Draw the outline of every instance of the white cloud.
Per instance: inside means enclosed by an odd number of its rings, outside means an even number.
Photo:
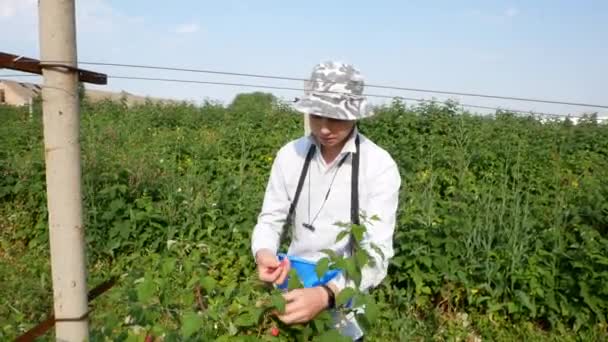
[[[516,7],[509,7],[503,10],[493,11],[486,11],[478,9],[472,9],[465,12],[467,16],[473,17],[488,23],[508,23],[514,18],[521,14],[520,10]]]
[[[108,0],[77,0],[76,5],[76,13],[77,35],[79,41],[95,40],[101,37],[120,37],[129,32],[140,29],[144,24],[144,19],[140,16],[131,16],[114,9]],[[3,48],[10,52],[18,52],[36,55],[38,48],[38,0],[0,0],[0,32],[20,32],[16,35],[2,36]]]
[[[2,35],[2,49],[9,53],[33,55],[37,52],[38,23],[38,9],[36,0],[0,0],[0,32],[14,32],[19,34],[8,34]]]
[[[186,34],[195,33],[199,31],[200,30],[200,26],[196,23],[188,23],[177,26],[174,31],[174,32],[180,34]]]
[[[19,15],[26,14],[35,14],[37,9],[36,8],[36,0],[2,0],[0,3],[0,20],[13,18]]]
[[[514,17],[518,15],[519,14],[519,10],[517,8],[511,7],[506,10],[504,14],[507,17]]]
[[[77,3],[76,8],[76,15],[79,32],[107,34],[108,33],[123,33],[127,30],[131,29],[133,25],[145,23],[143,17],[132,17],[118,11],[110,5],[107,0],[82,0]]]
[[[3,2],[0,7],[0,18],[10,18],[16,15],[16,10],[14,6],[13,7],[11,3],[4,4]]]

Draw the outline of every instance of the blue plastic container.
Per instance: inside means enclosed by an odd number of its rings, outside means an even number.
[[[286,257],[289,259],[292,269],[295,269],[305,288],[315,287],[324,284],[326,284],[340,274],[340,270],[329,270],[319,279],[316,272],[316,263],[296,256],[287,255],[279,252],[278,257],[279,261],[281,261]],[[289,277],[288,277],[283,284],[276,286],[281,289],[287,289]]]

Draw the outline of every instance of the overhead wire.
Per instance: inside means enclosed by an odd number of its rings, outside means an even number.
[[[485,98],[506,100],[564,105],[608,109],[608,104],[595,104],[580,102],[555,100],[497,95],[467,92],[448,91],[443,90],[408,87],[374,84],[366,84],[365,86],[369,88],[374,88],[394,90],[416,92],[461,96]],[[102,62],[80,61],[78,63],[84,65],[118,67],[146,69],[185,72],[213,74],[231,76],[247,77],[269,79],[295,81],[309,81],[306,78],[250,73],[202,69],[173,67],[136,64]],[[44,64],[55,64],[68,63],[64,61],[45,61]]]
[[[378,98],[393,99],[398,99],[406,101],[413,101],[421,103],[440,103],[445,105],[452,104],[463,107],[515,113],[531,115],[537,115],[551,117],[579,117],[568,115],[531,111],[527,111],[509,108],[477,105],[456,102],[448,100],[424,99],[393,95],[373,94],[367,93],[363,96]],[[276,86],[256,84],[212,81],[191,80],[168,78],[143,77],[137,76],[110,75],[106,75],[110,79],[137,80],[140,81],[153,81],[170,82],[195,84],[216,85],[246,87],[264,89],[284,90],[295,91],[302,91],[302,88],[280,86]],[[41,75],[33,75],[25,74],[23,75],[0,75],[0,78],[5,77],[40,76]],[[326,91],[323,93],[331,93],[340,94],[339,92]]]
[[[41,77],[41,75],[29,74],[8,74],[4,75],[0,75],[0,78],[7,78],[24,77]]]
[[[246,87],[265,89],[285,90],[294,91],[302,91],[302,88],[276,86],[242,83],[220,82],[210,81],[190,80],[167,78],[157,78],[133,76],[111,75],[106,76],[111,79],[141,80],[144,81],[158,81],[184,83],[233,86]],[[561,115],[552,113],[548,113],[527,111],[505,108],[458,103],[453,103],[459,106],[470,108],[474,108],[491,110],[527,114],[534,114],[546,116],[561,117],[566,117],[566,115]],[[410,101],[438,103],[448,104],[451,101],[442,101],[407,97],[394,95],[373,94],[367,93],[362,96],[391,99],[398,99]],[[322,93],[329,93],[340,94],[339,92],[326,91]]]

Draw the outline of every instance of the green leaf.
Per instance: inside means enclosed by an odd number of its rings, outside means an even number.
[[[130,235],[131,231],[131,227],[129,223],[129,221],[124,221],[117,223],[115,227],[118,229],[120,237],[124,240],[128,239]]]
[[[358,287],[360,285],[361,275],[360,271],[357,267],[356,262],[354,259],[350,258],[346,260],[346,266],[347,276],[352,279],[354,280]]]
[[[238,330],[234,324],[230,323],[228,328],[228,332],[230,336],[235,336],[238,332]]]
[[[353,226],[351,229],[352,234],[356,242],[359,243],[363,240],[364,234],[366,232],[366,228],[364,226],[358,225],[353,225]]]
[[[432,262],[431,258],[427,255],[422,255],[424,256],[419,256],[418,258],[426,267],[430,269],[432,266]]]
[[[508,312],[512,314],[513,313],[519,312],[519,306],[513,302],[508,302],[507,304],[507,308]]]
[[[161,325],[154,325],[151,330],[152,334],[158,336],[165,335],[167,332],[166,328]]]
[[[349,287],[346,287],[340,291],[336,299],[336,305],[342,306],[343,305],[347,304],[349,300],[353,297],[356,291],[354,289]]]
[[[182,321],[181,332],[184,338],[188,338],[191,336],[201,328],[203,324],[202,318],[194,312],[186,312],[182,317]]]
[[[591,256],[594,260],[596,262],[603,265],[608,266],[608,257],[602,256],[604,255],[596,254],[592,254]]]
[[[152,297],[153,296],[156,289],[155,288],[155,284],[152,280],[148,278],[144,278],[144,281],[138,284],[137,285],[137,296],[139,300],[139,301],[144,303],[149,301]]]
[[[194,303],[194,294],[192,291],[188,291],[190,292],[182,293],[181,298],[181,302],[187,305],[188,306],[192,306]]]
[[[545,298],[545,302],[546,302],[548,307],[557,312],[559,312],[559,308],[554,294],[552,290],[551,292],[546,293]]]
[[[126,337],[125,342],[140,342],[140,336],[134,334],[133,332],[129,331],[127,338]]]
[[[314,326],[318,333],[321,333],[329,329],[332,329],[333,322],[333,318],[329,311],[325,310],[323,311],[317,315],[313,321]]]
[[[184,272],[187,274],[191,273],[193,268],[193,264],[190,260],[186,259],[183,263]]]
[[[300,279],[295,269],[291,269],[289,272],[288,285],[288,290],[298,289],[299,288],[303,288],[303,284]]]
[[[420,294],[421,289],[424,285],[424,281],[421,273],[419,269],[416,265],[412,271],[408,272],[410,276],[414,282],[416,290],[416,294]]]
[[[109,206],[109,210],[115,212],[119,210],[124,208],[126,205],[125,201],[123,199],[119,198],[118,199],[114,199],[110,204]]]
[[[333,261],[336,268],[344,270],[346,269],[347,258],[341,257],[339,257],[334,260]]]
[[[315,328],[318,332],[324,332],[326,330],[323,321],[315,319],[314,321],[313,319],[313,324]]]
[[[337,235],[336,240],[335,242],[337,243],[344,239],[344,238],[350,234],[351,233],[347,230],[343,230]]]
[[[331,261],[335,262],[335,261],[338,257],[334,250],[328,249],[324,249],[320,251],[327,255],[331,260]]]
[[[596,300],[596,297],[591,294],[589,288],[588,284],[583,281],[579,281],[580,293],[581,297],[582,297],[584,302],[590,307],[595,314],[603,320],[603,316],[602,310],[598,308],[597,304],[600,304],[598,300]]]
[[[186,286],[189,288],[191,288],[200,283],[199,282],[200,277],[198,275],[194,274],[190,279],[187,284]]]
[[[310,327],[304,327],[306,328],[302,329],[300,333],[301,341],[308,341],[311,336],[313,336],[313,329]]]
[[[338,222],[334,223],[334,225],[342,228],[348,228],[350,225],[350,223],[346,222]]]
[[[357,322],[360,326],[364,332],[368,332],[371,330],[372,326],[372,325],[364,314],[362,315],[357,315]]]
[[[176,261],[174,258],[173,258],[166,259],[161,268],[161,271],[163,275],[168,275],[172,273],[175,268]]]
[[[329,267],[329,259],[327,258],[323,258],[319,260],[316,266],[316,273],[318,278],[322,278],[324,274],[328,271]]]
[[[201,279],[201,285],[205,290],[207,293],[211,293],[214,289],[216,286],[216,280],[208,276],[206,276]]]
[[[526,293],[520,290],[516,290],[518,291],[515,291],[516,296],[519,298],[523,305],[531,311],[532,317],[536,317],[536,307],[529,297]]]
[[[285,307],[286,303],[284,297],[280,294],[274,294],[271,298],[271,305],[275,308],[281,313],[282,313],[285,311]]]
[[[233,284],[228,285],[224,291],[224,297],[227,299],[231,296],[233,292],[236,288],[236,284],[233,283]]]
[[[374,302],[373,298],[368,296],[365,300],[365,305],[364,314],[368,321],[371,323],[375,322],[379,316],[380,313],[379,308],[375,301]]]
[[[214,320],[219,320],[219,316],[217,311],[213,309],[211,310],[207,310],[206,312],[210,318],[212,318]]]
[[[352,339],[346,337],[340,334],[338,330],[334,329],[331,329],[326,331],[314,341],[325,342],[352,342]]]
[[[504,307],[504,303],[496,303],[490,302],[488,306],[488,312],[496,312],[500,310]]]
[[[234,323],[238,326],[244,327],[248,327],[252,326],[257,325],[261,315],[262,315],[263,311],[262,309],[254,308],[253,308],[237,317],[237,318]]]
[[[367,252],[366,251],[362,249],[358,249],[355,253],[355,257],[358,268],[362,269],[363,268],[368,265],[369,260],[369,256]]]

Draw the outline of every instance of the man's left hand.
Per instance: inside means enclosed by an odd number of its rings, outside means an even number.
[[[285,312],[277,316],[279,319],[286,324],[290,324],[305,323],[313,319],[322,311],[328,307],[328,294],[322,287],[315,287],[311,288],[307,288],[295,289],[283,295],[286,301]]]

